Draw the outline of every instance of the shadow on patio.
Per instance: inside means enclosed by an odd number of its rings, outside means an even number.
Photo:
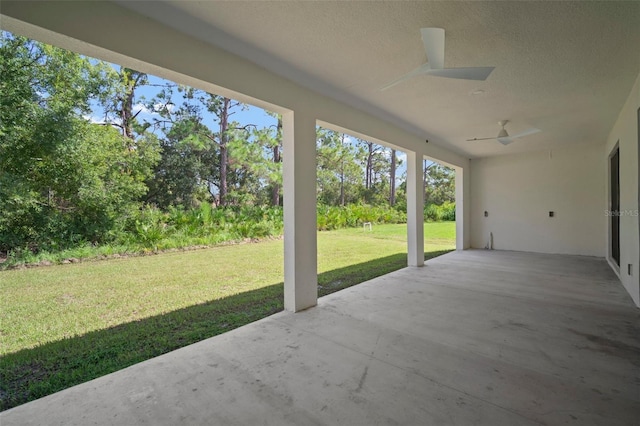
[[[0,375],[0,410],[7,409],[124,368],[188,345],[217,335],[283,310],[283,283],[279,282],[256,290],[240,293],[236,295],[105,329],[23,350],[0,357],[2,368]],[[318,275],[320,297],[390,272],[406,266],[406,254],[402,253],[325,272]],[[432,258],[448,251],[425,253],[425,259]]]

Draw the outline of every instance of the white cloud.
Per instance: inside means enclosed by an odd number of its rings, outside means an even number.
[[[151,109],[142,103],[138,103],[133,106],[132,110],[135,114],[139,112],[143,114],[150,115],[150,116],[159,115],[159,112],[165,108],[170,112],[174,111],[175,105],[171,103],[166,104],[162,103],[155,103]]]
[[[155,105],[154,103],[154,110],[158,111],[159,110],[166,107],[166,108],[169,112],[173,112],[174,108],[175,110],[175,105],[172,103],[164,104],[160,103],[156,103]]]
[[[83,118],[93,124],[101,124],[103,125],[108,123],[111,124],[120,125],[123,121],[119,118],[114,118],[108,121],[108,122],[101,118],[89,115],[82,115]]]
[[[144,104],[140,103],[136,103],[138,104],[133,105],[132,110],[134,113],[142,112],[141,113],[149,114],[151,115],[156,114],[155,111],[153,111],[147,108]]]
[[[93,124],[104,124],[106,123],[102,120],[93,116],[89,115],[82,115],[83,118]]]

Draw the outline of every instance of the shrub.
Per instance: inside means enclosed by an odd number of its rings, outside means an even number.
[[[260,206],[245,206],[213,207],[209,204],[203,203],[199,206],[187,209],[181,206],[170,207],[165,211],[149,205],[132,211],[124,218],[122,227],[107,243],[101,242],[99,246],[95,243],[70,235],[65,235],[66,241],[64,245],[57,246],[53,244],[47,246],[48,250],[42,250],[37,254],[28,247],[22,248],[16,247],[7,253],[8,258],[1,269],[20,263],[36,262],[45,259],[58,262],[70,257],[89,257],[122,253],[145,252],[194,246],[213,245],[228,241],[240,240],[248,238],[262,238],[282,235],[284,228],[282,207]],[[362,204],[354,204],[343,206],[330,206],[319,204],[317,208],[317,229],[320,231],[362,226],[363,223],[384,224],[406,223],[406,212],[384,205],[377,206]],[[455,204],[446,202],[441,206],[425,206],[425,219],[434,221],[455,219]]]
[[[439,207],[439,219],[437,220],[446,221],[455,221],[455,203],[449,202],[445,202],[440,206]]]
[[[437,221],[438,219],[438,206],[434,204],[430,204],[425,206],[424,211],[424,215],[425,221]]]
[[[342,206],[334,206],[318,205],[317,214],[317,229],[321,231],[324,230],[331,230],[359,226],[366,222],[381,224],[384,223],[406,223],[406,214],[388,206],[376,206],[357,204]]]
[[[441,205],[430,204],[425,206],[424,211],[425,221],[455,221],[455,203],[450,202],[446,201]]]

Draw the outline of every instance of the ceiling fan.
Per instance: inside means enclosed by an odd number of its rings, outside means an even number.
[[[471,80],[486,80],[490,73],[493,71],[494,67],[447,68],[444,67],[445,31],[441,28],[422,28],[421,33],[425,51],[427,56],[428,62],[407,74],[380,88],[381,91],[386,90],[394,86],[407,79],[423,74],[440,77]]]
[[[505,146],[513,142],[517,139],[537,133],[542,130],[535,128],[530,128],[524,131],[512,136],[509,135],[505,127],[509,120],[502,120],[497,123],[501,126],[501,128],[497,136],[493,137],[483,138],[476,138],[466,139],[469,141],[496,140]]]

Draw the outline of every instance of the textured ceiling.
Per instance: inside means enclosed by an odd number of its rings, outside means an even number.
[[[161,3],[127,2],[126,6],[185,33],[233,52],[298,83],[389,120],[440,145],[447,147],[470,158],[560,147],[564,144],[604,142],[640,70],[640,2],[435,2],[429,1],[329,2],[170,1]],[[494,71],[485,82],[447,79],[421,75],[382,92],[380,87],[427,61],[419,31],[423,27],[440,27],[446,30],[445,67],[496,66]],[[467,138],[495,136],[499,129],[497,121],[510,119],[507,128],[512,135],[533,126],[543,131],[505,147],[494,141],[466,142]]]

